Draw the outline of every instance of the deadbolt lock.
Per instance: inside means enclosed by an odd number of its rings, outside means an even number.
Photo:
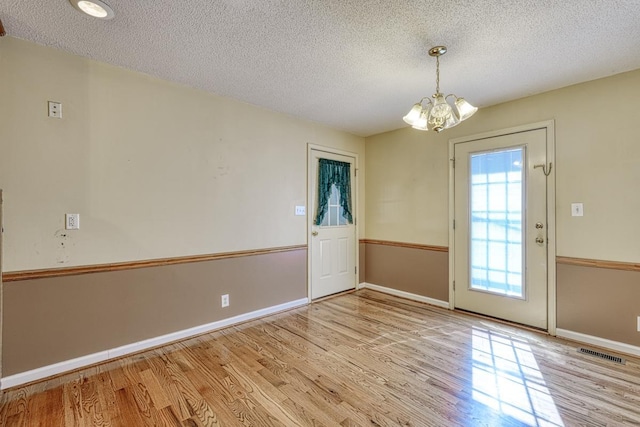
[[[544,226],[541,222],[537,222],[535,225],[535,228],[538,229],[543,229],[544,227]]]

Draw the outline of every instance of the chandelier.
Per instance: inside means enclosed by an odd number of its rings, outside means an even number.
[[[429,55],[436,58],[436,93],[432,94],[433,101],[427,96],[414,105],[407,115],[403,117],[403,120],[414,128],[420,130],[432,130],[438,132],[453,127],[472,116],[478,109],[467,102],[465,99],[452,94],[445,96],[440,92],[439,57],[445,54],[448,49],[444,46],[437,46],[429,49]],[[451,98],[455,98],[451,106],[448,100]]]

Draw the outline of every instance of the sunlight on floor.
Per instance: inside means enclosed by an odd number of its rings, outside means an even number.
[[[549,426],[564,427],[563,423],[537,364],[533,353],[530,347],[526,342],[515,340],[506,336],[486,329],[473,327],[472,346],[473,399],[505,415],[531,426]]]

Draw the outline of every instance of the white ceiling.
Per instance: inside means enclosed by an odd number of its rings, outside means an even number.
[[[81,14],[65,0],[0,0],[0,16],[9,35],[170,80],[364,136],[404,127],[401,117],[422,97],[435,92],[435,60],[426,54],[430,46],[445,44],[450,51],[441,59],[441,90],[458,94],[477,106],[483,107],[573,84],[640,68],[640,0],[447,0],[133,0],[105,0],[116,12],[114,20],[102,21]],[[594,100],[594,109],[602,100]]]

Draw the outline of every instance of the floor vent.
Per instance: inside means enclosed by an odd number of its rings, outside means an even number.
[[[578,352],[592,356],[607,360],[619,364],[625,364],[625,359],[615,356],[600,352],[584,348],[580,348],[579,347]]]

